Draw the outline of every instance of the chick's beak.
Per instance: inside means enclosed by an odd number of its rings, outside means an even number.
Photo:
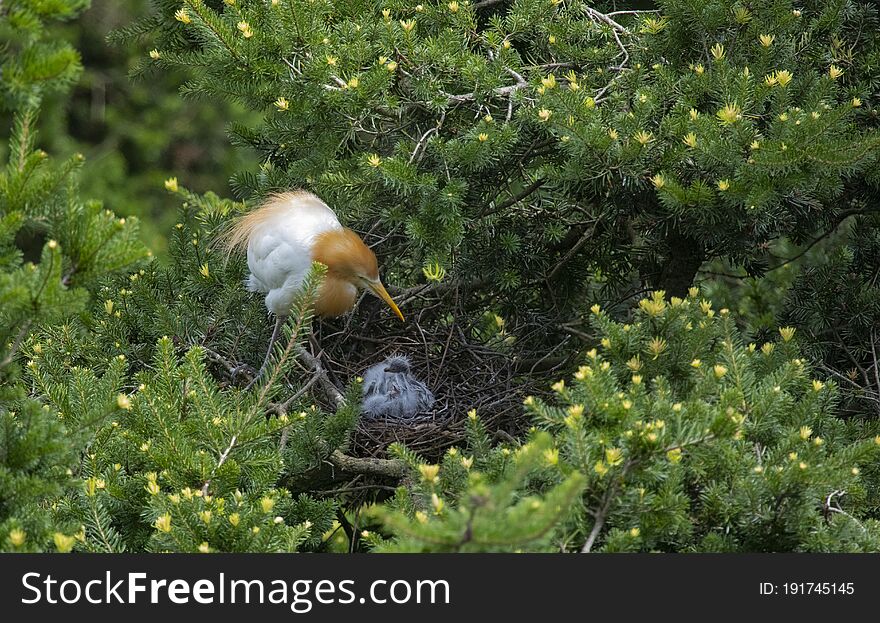
[[[373,282],[372,281],[367,283],[368,289],[376,296],[384,301],[401,321],[404,321],[404,316],[381,282],[377,281]]]

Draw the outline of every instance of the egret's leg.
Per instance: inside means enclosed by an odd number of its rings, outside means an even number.
[[[261,368],[245,388],[246,391],[251,388],[262,376],[264,374],[270,360],[274,345],[281,333],[281,329],[287,319],[287,315],[278,315],[276,318],[276,322],[269,343],[266,355]]]

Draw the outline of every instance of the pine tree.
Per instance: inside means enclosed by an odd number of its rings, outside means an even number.
[[[875,215],[856,215],[842,230],[839,241],[822,260],[806,267],[789,292],[781,316],[783,320],[801,328],[804,348],[819,364],[824,372],[836,380],[847,400],[846,407],[853,416],[875,418],[880,412],[880,384],[877,373],[880,362],[880,337],[876,329],[880,311],[880,298],[876,278],[879,269],[880,233]]]
[[[571,382],[557,381],[554,400],[525,399],[538,430],[516,453],[518,470],[498,470],[497,463],[514,454],[509,448],[493,450],[480,473],[461,474],[475,459],[450,451],[441,467],[418,466],[424,482],[415,494],[399,493],[410,515],[378,513],[395,538],[379,546],[393,549],[456,550],[465,546],[486,552],[527,539],[520,530],[540,529],[557,551],[875,551],[880,543],[875,481],[880,441],[878,423],[847,420],[836,417],[836,385],[813,378],[808,364],[799,356],[792,327],[783,328],[777,341],[745,344],[726,308],[716,312],[695,288],[687,298],[665,300],[661,291],[643,300],[632,324],[616,323],[596,306],[593,319],[602,336],[600,349],[590,350]],[[516,517],[524,504],[534,509],[528,521]],[[508,508],[509,496],[521,486],[518,503]],[[532,496],[543,494],[553,502],[548,509]],[[483,513],[492,519],[484,522],[466,521]],[[574,505],[567,496],[584,489]],[[556,525],[541,524],[555,515]]]
[[[388,3],[384,8],[341,2],[314,3],[296,0],[210,3],[160,2],[161,14],[141,26],[158,30],[159,65],[200,67],[183,91],[194,97],[222,97],[244,102],[265,115],[261,126],[233,128],[238,141],[253,146],[264,158],[260,171],[239,174],[235,184],[240,197],[260,198],[270,191],[300,186],[316,190],[353,222],[377,224],[400,242],[380,249],[404,281],[417,279],[420,268],[438,263],[459,283],[485,278],[517,305],[546,310],[578,299],[596,270],[611,284],[648,283],[682,296],[704,260],[726,256],[756,275],[763,269],[765,243],[785,235],[801,240],[863,198],[866,186],[876,185],[877,131],[871,95],[877,69],[877,9],[849,2],[816,2],[796,7],[786,0],[750,6],[729,0],[702,3],[662,2],[658,13],[607,15],[582,2]]]
[[[44,342],[33,337],[43,326],[57,326],[61,335],[71,329],[65,322],[83,311],[100,280],[145,258],[148,252],[137,240],[137,219],[119,219],[96,202],[79,198],[75,179],[83,158],[77,154],[57,164],[37,145],[38,115],[42,99],[49,93],[64,92],[80,72],[77,51],[47,35],[47,22],[73,18],[89,3],[78,0],[45,3],[13,0],[0,7],[0,25],[5,43],[0,54],[0,72],[3,76],[1,110],[11,115],[7,163],[0,175],[0,419],[0,536],[5,550],[30,551],[53,547],[63,552],[72,549],[79,526],[48,513],[51,502],[78,486],[79,454],[88,447],[97,428],[105,423],[115,409],[115,396],[122,376],[119,364],[106,361],[97,369],[78,369],[71,359],[73,352],[56,352],[65,375],[54,382],[58,402],[77,405],[64,411],[38,399],[33,383],[36,377],[34,360],[54,347],[51,339]]]

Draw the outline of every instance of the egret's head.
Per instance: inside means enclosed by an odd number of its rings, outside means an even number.
[[[359,288],[367,290],[385,302],[402,322],[404,319],[403,314],[386,290],[380,280],[377,260],[375,255],[353,230],[345,229],[326,232],[317,238],[313,255],[314,259],[326,265],[330,276],[347,281]]]

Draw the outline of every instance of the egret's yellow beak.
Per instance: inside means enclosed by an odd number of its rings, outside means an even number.
[[[404,317],[397,305],[388,293],[380,281],[371,281],[367,283],[368,289],[376,296],[384,301],[391,309],[401,321],[404,321]]]

